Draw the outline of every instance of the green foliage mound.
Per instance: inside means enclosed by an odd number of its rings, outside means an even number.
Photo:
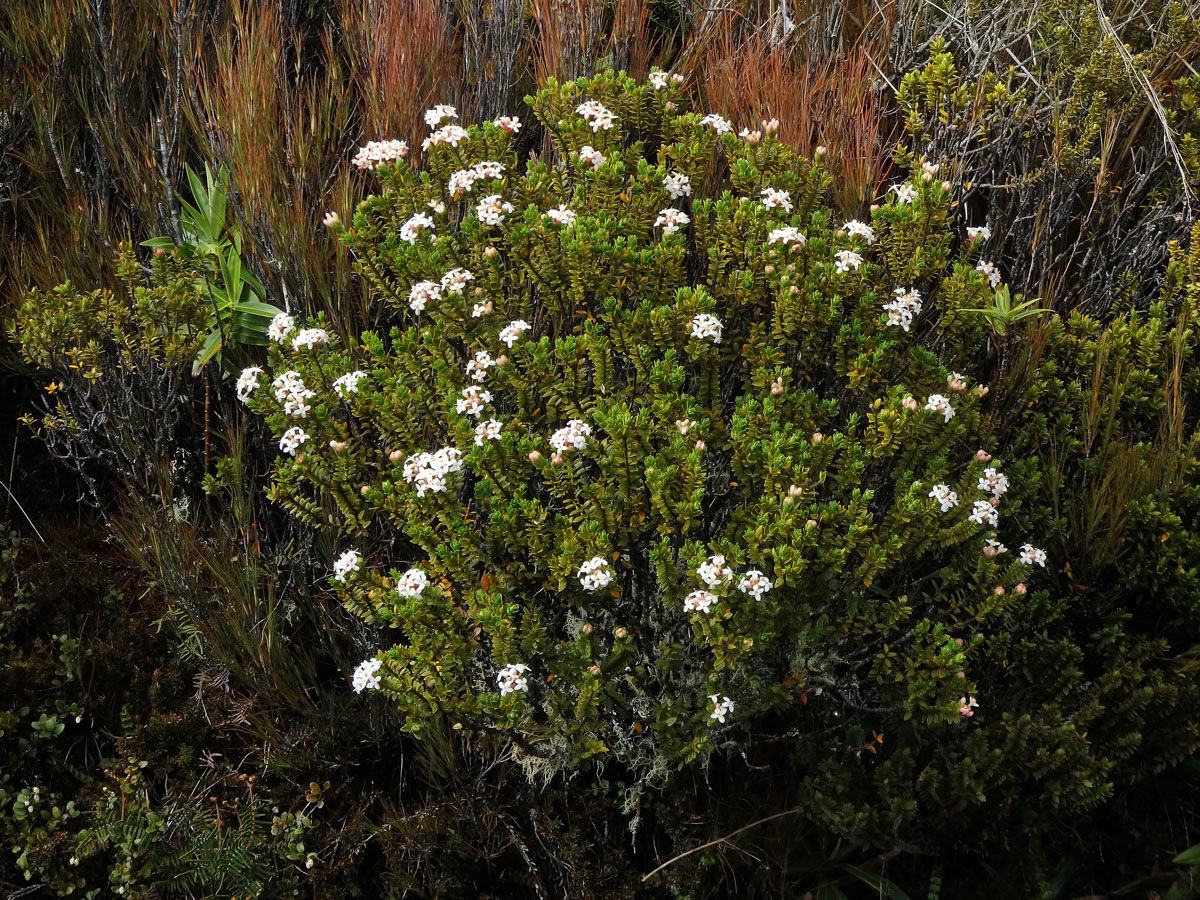
[[[384,190],[330,225],[353,254],[374,299],[366,321],[302,329],[280,316],[268,370],[247,369],[238,390],[281,441],[270,495],[340,545],[333,569],[348,608],[379,629],[380,653],[355,673],[356,688],[379,688],[418,735],[431,723],[510,737],[529,771],[545,776],[593,760],[622,767],[636,796],[684,767],[747,751],[785,765],[799,811],[832,833],[886,843],[907,834],[915,845],[975,820],[972,838],[1019,823],[1048,832],[1200,745],[1195,667],[1197,543],[1187,528],[1197,512],[1195,412],[1178,399],[1195,386],[1200,264],[1177,249],[1162,302],[1106,324],[1075,313],[1067,320],[1011,295],[987,255],[988,231],[956,214],[955,190],[933,161],[898,155],[907,177],[865,223],[834,218],[821,157],[802,159],[773,138],[774,122],[737,136],[723,119],[686,112],[674,81],[605,75],[547,87],[528,100],[548,139],[544,153],[518,161],[509,121],[461,128],[436,109],[421,167],[397,157],[374,168]],[[1114,590],[1115,575],[1136,579],[1146,594]]]

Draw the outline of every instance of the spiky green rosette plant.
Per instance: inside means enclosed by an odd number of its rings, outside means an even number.
[[[977,258],[976,242],[951,239],[950,194],[933,165],[911,162],[912,176],[867,223],[838,221],[823,202],[828,180],[820,159],[803,159],[774,139],[772,122],[739,137],[721,117],[679,113],[679,88],[662,75],[643,85],[616,74],[542,89],[530,102],[552,150],[523,165],[514,153],[515,120],[461,128],[448,108],[435,108],[420,169],[395,152],[373,168],[384,189],[361,204],[349,223],[328,219],[355,258],[391,333],[363,331],[341,346],[325,328],[277,321],[269,372],[246,370],[238,391],[281,439],[272,496],[311,525],[335,532],[342,547],[333,575],[349,609],[390,637],[356,675],[356,686],[377,688],[401,708],[414,734],[436,717],[466,729],[501,730],[547,767],[613,754],[646,777],[702,757],[746,722],[784,713],[803,732],[855,726],[847,711],[882,712],[899,731],[967,729],[974,709],[971,650],[1040,572],[1046,557],[1010,519],[1024,495],[1021,460],[990,460],[980,409],[987,321],[974,311],[991,304],[996,278]]]

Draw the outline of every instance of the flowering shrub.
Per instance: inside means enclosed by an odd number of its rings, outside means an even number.
[[[951,186],[914,161],[910,177],[869,223],[838,220],[822,200],[829,180],[819,159],[802,159],[773,138],[772,123],[738,137],[720,117],[683,113],[677,84],[658,88],[609,75],[543,89],[529,103],[555,145],[554,156],[519,166],[511,131],[488,122],[430,142],[421,171],[398,159],[375,165],[383,190],[331,225],[354,255],[376,301],[396,323],[388,334],[362,330],[352,346],[281,340],[243,398],[280,436],[272,495],[298,517],[335,534],[344,552],[330,572],[349,609],[388,632],[375,667],[354,677],[400,706],[413,733],[442,716],[465,728],[504,731],[544,767],[615,755],[645,777],[708,755],[727,731],[774,713],[798,716],[815,730],[849,709],[887,710],[901,728],[958,732],[978,690],[970,661],[986,628],[1010,614],[1005,594],[1038,588],[1046,576],[1030,555],[983,553],[998,540],[1039,547],[1045,537],[1022,526],[1025,460],[992,459],[981,360],[983,317],[963,312],[987,305],[993,292],[976,243],[953,238],[968,225],[951,217]],[[422,573],[420,590],[403,590],[403,569]]]

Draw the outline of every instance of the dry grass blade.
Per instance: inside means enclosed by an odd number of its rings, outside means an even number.
[[[1189,183],[1190,179],[1179,148],[1173,134],[1169,118],[1156,91],[1143,71],[1136,66],[1128,50],[1117,33],[1099,0],[1095,0],[1097,19],[1120,55],[1131,77],[1146,94],[1148,104],[1160,121],[1163,131],[1163,139],[1178,169],[1180,176],[1180,182],[1189,221],[1193,218],[1192,203],[1193,197]]]

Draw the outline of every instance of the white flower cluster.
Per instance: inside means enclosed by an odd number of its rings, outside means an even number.
[[[480,201],[476,207],[476,216],[484,225],[495,226],[501,224],[507,214],[513,212],[513,205],[502,199],[500,194],[493,194]]]
[[[719,135],[733,131],[732,123],[728,119],[716,114],[709,114],[700,119],[699,125],[712,127]]]
[[[804,246],[806,245],[806,236],[797,228],[790,226],[780,228],[771,230],[768,236],[768,243],[783,243]]]
[[[422,497],[428,492],[438,493],[447,490],[447,476],[463,468],[461,451],[452,447],[445,447],[433,453],[423,452],[411,455],[405,462],[403,468],[403,476],[406,482],[415,485],[418,498]]]
[[[1022,545],[1020,555],[1021,562],[1030,565],[1037,565],[1044,568],[1047,560],[1047,555],[1044,550],[1034,547],[1029,543]]]
[[[718,599],[716,595],[708,591],[702,590],[696,590],[687,595],[684,599],[684,607],[685,611],[694,611],[707,614]]]
[[[358,393],[358,385],[361,380],[367,377],[367,373],[361,370],[357,370],[353,372],[344,374],[334,380],[332,386],[335,393],[344,396],[349,393]]]
[[[958,504],[958,497],[956,492],[952,491],[948,485],[944,484],[938,484],[929,492],[928,496],[934,499],[938,502],[943,513],[948,511]]]
[[[985,276],[988,280],[991,287],[996,288],[1000,284],[1001,278],[999,271],[993,263],[989,261],[981,261],[976,267],[976,271]]]
[[[455,124],[449,124],[436,130],[422,142],[422,150],[427,150],[433,145],[448,144],[453,147],[457,147],[459,143],[470,138],[467,130]]]
[[[495,361],[487,351],[477,351],[473,359],[467,363],[466,369],[466,373],[469,378],[476,382],[483,382],[486,377],[487,369],[496,365]]]
[[[397,595],[405,599],[419,598],[429,584],[429,579],[425,572],[419,568],[414,567],[407,570],[398,580],[394,589]]]
[[[594,170],[599,169],[606,159],[605,155],[589,145],[584,145],[580,150],[578,155],[581,160],[591,165]]]
[[[361,557],[359,553],[353,550],[347,550],[341,554],[337,560],[333,562],[334,580],[341,582],[345,582],[347,575],[360,570]]]
[[[593,592],[605,588],[612,582],[614,575],[610,565],[603,557],[598,556],[585,561],[578,570],[577,576],[584,589]]]
[[[461,294],[468,283],[474,279],[473,273],[466,269],[462,268],[454,268],[445,273],[441,280],[441,288],[449,294]]]
[[[948,399],[944,395],[934,394],[928,397],[925,410],[943,414],[945,422],[949,422],[950,419],[954,417],[955,412]]]
[[[763,206],[769,209],[777,208],[782,209],[786,212],[792,212],[793,206],[789,192],[783,190],[767,187],[760,192]]]
[[[458,413],[476,417],[481,415],[487,403],[491,403],[492,397],[490,392],[477,385],[469,385],[462,390],[460,399],[456,400],[456,408]]]
[[[697,427],[699,423],[694,420],[686,419],[678,419],[675,423],[677,429],[681,435],[685,436],[693,429]]]
[[[678,73],[671,75],[665,72],[659,71],[654,71],[649,74],[648,79],[655,90],[660,90],[666,87],[669,80],[673,81],[678,84],[682,84],[685,80],[683,75]]]
[[[550,438],[550,445],[560,454],[572,449],[582,450],[586,448],[587,439],[592,433],[592,427],[581,419],[571,419],[566,426],[555,431]]]
[[[481,445],[488,440],[499,440],[501,435],[502,428],[502,424],[499,420],[491,419],[482,422],[474,428],[474,444]]]
[[[497,681],[501,696],[519,691],[528,692],[528,683],[525,674],[530,669],[526,664],[516,663],[504,667],[497,673]]]
[[[515,320],[511,322],[500,331],[498,336],[500,340],[510,348],[515,344],[523,332],[530,330],[532,326],[524,320]]]
[[[441,287],[437,282],[429,281],[423,281],[415,284],[410,288],[409,299],[409,307],[418,314],[424,311],[428,303],[441,299]]]
[[[1009,480],[1007,476],[999,472],[993,467],[986,468],[977,484],[978,490],[987,491],[997,498],[1007,492],[1009,485]]]
[[[773,584],[761,570],[752,569],[745,573],[738,583],[738,589],[744,593],[754,597],[755,601],[761,601],[762,597],[773,588]]]
[[[690,222],[690,217],[684,212],[678,209],[671,207],[661,209],[654,225],[663,227],[664,234],[672,234],[678,232],[680,228]]]
[[[970,241],[982,240],[985,241],[991,238],[991,233],[990,227],[986,226],[970,227],[966,229],[967,236]]]
[[[866,241],[868,245],[873,244],[876,239],[876,234],[873,228],[856,219],[848,221],[842,225],[842,229],[848,234],[860,237]]]
[[[700,340],[709,339],[718,344],[722,341],[723,325],[717,317],[707,313],[699,313],[694,316],[691,325],[691,336]]]
[[[283,341],[294,329],[295,324],[292,316],[285,312],[282,312],[275,315],[272,319],[268,327],[267,335],[270,340],[279,343]]]
[[[995,527],[998,523],[998,512],[995,506],[991,502],[984,500],[979,500],[973,502],[973,510],[968,516],[968,520],[976,524],[989,524]]]
[[[399,232],[400,238],[410,244],[414,244],[421,232],[427,230],[431,232],[434,230],[434,222],[427,214],[419,213],[410,218],[404,223]]]
[[[999,554],[1007,552],[1008,548],[1000,542],[994,539],[987,539],[983,552],[985,556],[994,557]]]
[[[547,211],[545,215],[559,226],[570,227],[575,224],[577,217],[576,213],[564,205],[560,205]]]
[[[856,252],[847,249],[839,251],[835,256],[836,261],[836,272],[840,274],[850,271],[852,269],[857,270],[863,264],[863,257]]]
[[[475,164],[469,168],[457,171],[452,174],[448,182],[448,192],[451,197],[456,197],[465,192],[469,193],[473,188],[476,182],[486,179],[493,179],[498,180],[504,178],[504,167],[500,162],[484,161]]]
[[[409,148],[406,142],[402,140],[386,140],[384,141],[372,141],[361,147],[352,159],[352,164],[361,169],[374,169],[385,163],[391,163],[408,155]]]
[[[426,111],[424,118],[426,125],[431,129],[437,128],[445,119],[457,119],[458,115],[454,106],[439,104]]]
[[[732,577],[732,570],[727,566],[724,555],[714,555],[703,562],[696,568],[696,574],[708,587],[714,587],[729,582]]]
[[[610,130],[616,122],[616,115],[597,101],[591,100],[585,102],[578,107],[576,111],[591,127],[594,133],[600,130]]]
[[[291,427],[281,437],[279,443],[280,450],[294,456],[302,444],[310,439],[310,436],[299,427]]]
[[[494,120],[492,124],[512,134],[516,134],[520,131],[522,124],[519,118],[514,116],[501,116]]]
[[[244,403],[248,402],[250,394],[259,387],[259,376],[263,374],[263,369],[259,367],[250,367],[243,370],[239,376],[236,383],[236,390],[238,398]]]
[[[330,342],[330,335],[325,329],[317,328],[305,328],[297,333],[292,342],[293,348],[297,350],[304,349],[311,349],[320,344],[326,344]]]
[[[727,696],[719,698],[717,694],[708,696],[713,705],[713,709],[710,715],[710,719],[715,720],[721,723],[725,723],[726,716],[732,714],[736,704]]]
[[[275,398],[283,403],[285,415],[304,418],[311,409],[307,401],[315,397],[315,393],[307,388],[299,373],[295,371],[286,371],[276,378],[272,383]]]
[[[671,199],[677,199],[683,196],[691,196],[692,190],[689,177],[685,174],[677,171],[672,171],[663,178],[662,184]]]
[[[357,693],[361,693],[364,689],[373,690],[380,688],[380,678],[378,673],[382,666],[382,661],[374,658],[363,661],[356,669],[352,677],[353,690]]]
[[[916,198],[917,194],[916,189],[910,184],[905,182],[893,186],[889,189],[895,193],[896,203],[906,204],[910,203]]]
[[[887,315],[887,326],[899,325],[906,332],[908,332],[915,317],[922,311],[922,300],[919,292],[915,289],[896,288],[894,292],[895,298],[882,306]]]

